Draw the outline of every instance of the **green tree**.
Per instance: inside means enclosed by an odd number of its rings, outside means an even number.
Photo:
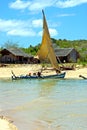
[[[13,42],[8,40],[8,41],[3,44],[1,48],[3,49],[4,48],[18,48],[19,47],[18,42],[14,43]]]

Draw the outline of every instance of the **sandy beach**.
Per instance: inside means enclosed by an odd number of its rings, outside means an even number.
[[[6,118],[7,117],[0,116],[0,130],[18,130],[15,125],[13,125],[12,121]]]
[[[31,74],[36,73],[40,70],[41,70],[42,66],[40,65],[35,64],[31,64],[27,65],[29,64],[20,65],[16,64],[18,65],[8,65],[5,67],[0,67],[0,79],[11,78],[12,74],[11,71],[13,71],[14,72],[16,76],[21,75],[25,75],[31,73]],[[71,78],[76,79],[80,79],[79,75],[85,75],[83,76],[87,77],[87,67],[76,67],[75,70],[68,70],[64,71],[66,72],[66,74],[65,78],[70,79]],[[45,71],[43,71],[42,75],[46,75],[55,74],[55,71],[47,70]]]

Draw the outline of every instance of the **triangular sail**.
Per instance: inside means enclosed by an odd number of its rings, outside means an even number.
[[[42,11],[43,13],[43,30],[42,43],[40,49],[37,54],[40,60],[43,60],[47,58],[49,59],[53,67],[53,68],[58,69],[58,67],[59,69],[58,64],[55,54],[52,44],[49,32],[46,20],[44,13],[44,11]]]

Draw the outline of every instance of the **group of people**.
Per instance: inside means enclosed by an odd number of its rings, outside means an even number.
[[[36,76],[41,77],[41,72],[38,71],[37,73],[33,73],[33,76]],[[28,76],[31,76],[31,73],[29,72]]]
[[[31,75],[30,71],[28,75],[27,73],[27,76],[37,76],[41,78],[42,78],[41,73],[39,70],[37,73],[34,73]],[[59,72],[61,71],[57,69],[55,70],[57,74],[61,73]]]

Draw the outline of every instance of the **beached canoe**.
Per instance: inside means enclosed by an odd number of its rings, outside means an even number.
[[[40,76],[40,77],[37,75],[27,76],[29,75],[22,75],[18,76],[12,75],[12,80],[25,79],[49,79],[47,78],[52,79],[57,79],[64,78],[66,73],[64,71],[63,73],[51,75],[45,76]]]

